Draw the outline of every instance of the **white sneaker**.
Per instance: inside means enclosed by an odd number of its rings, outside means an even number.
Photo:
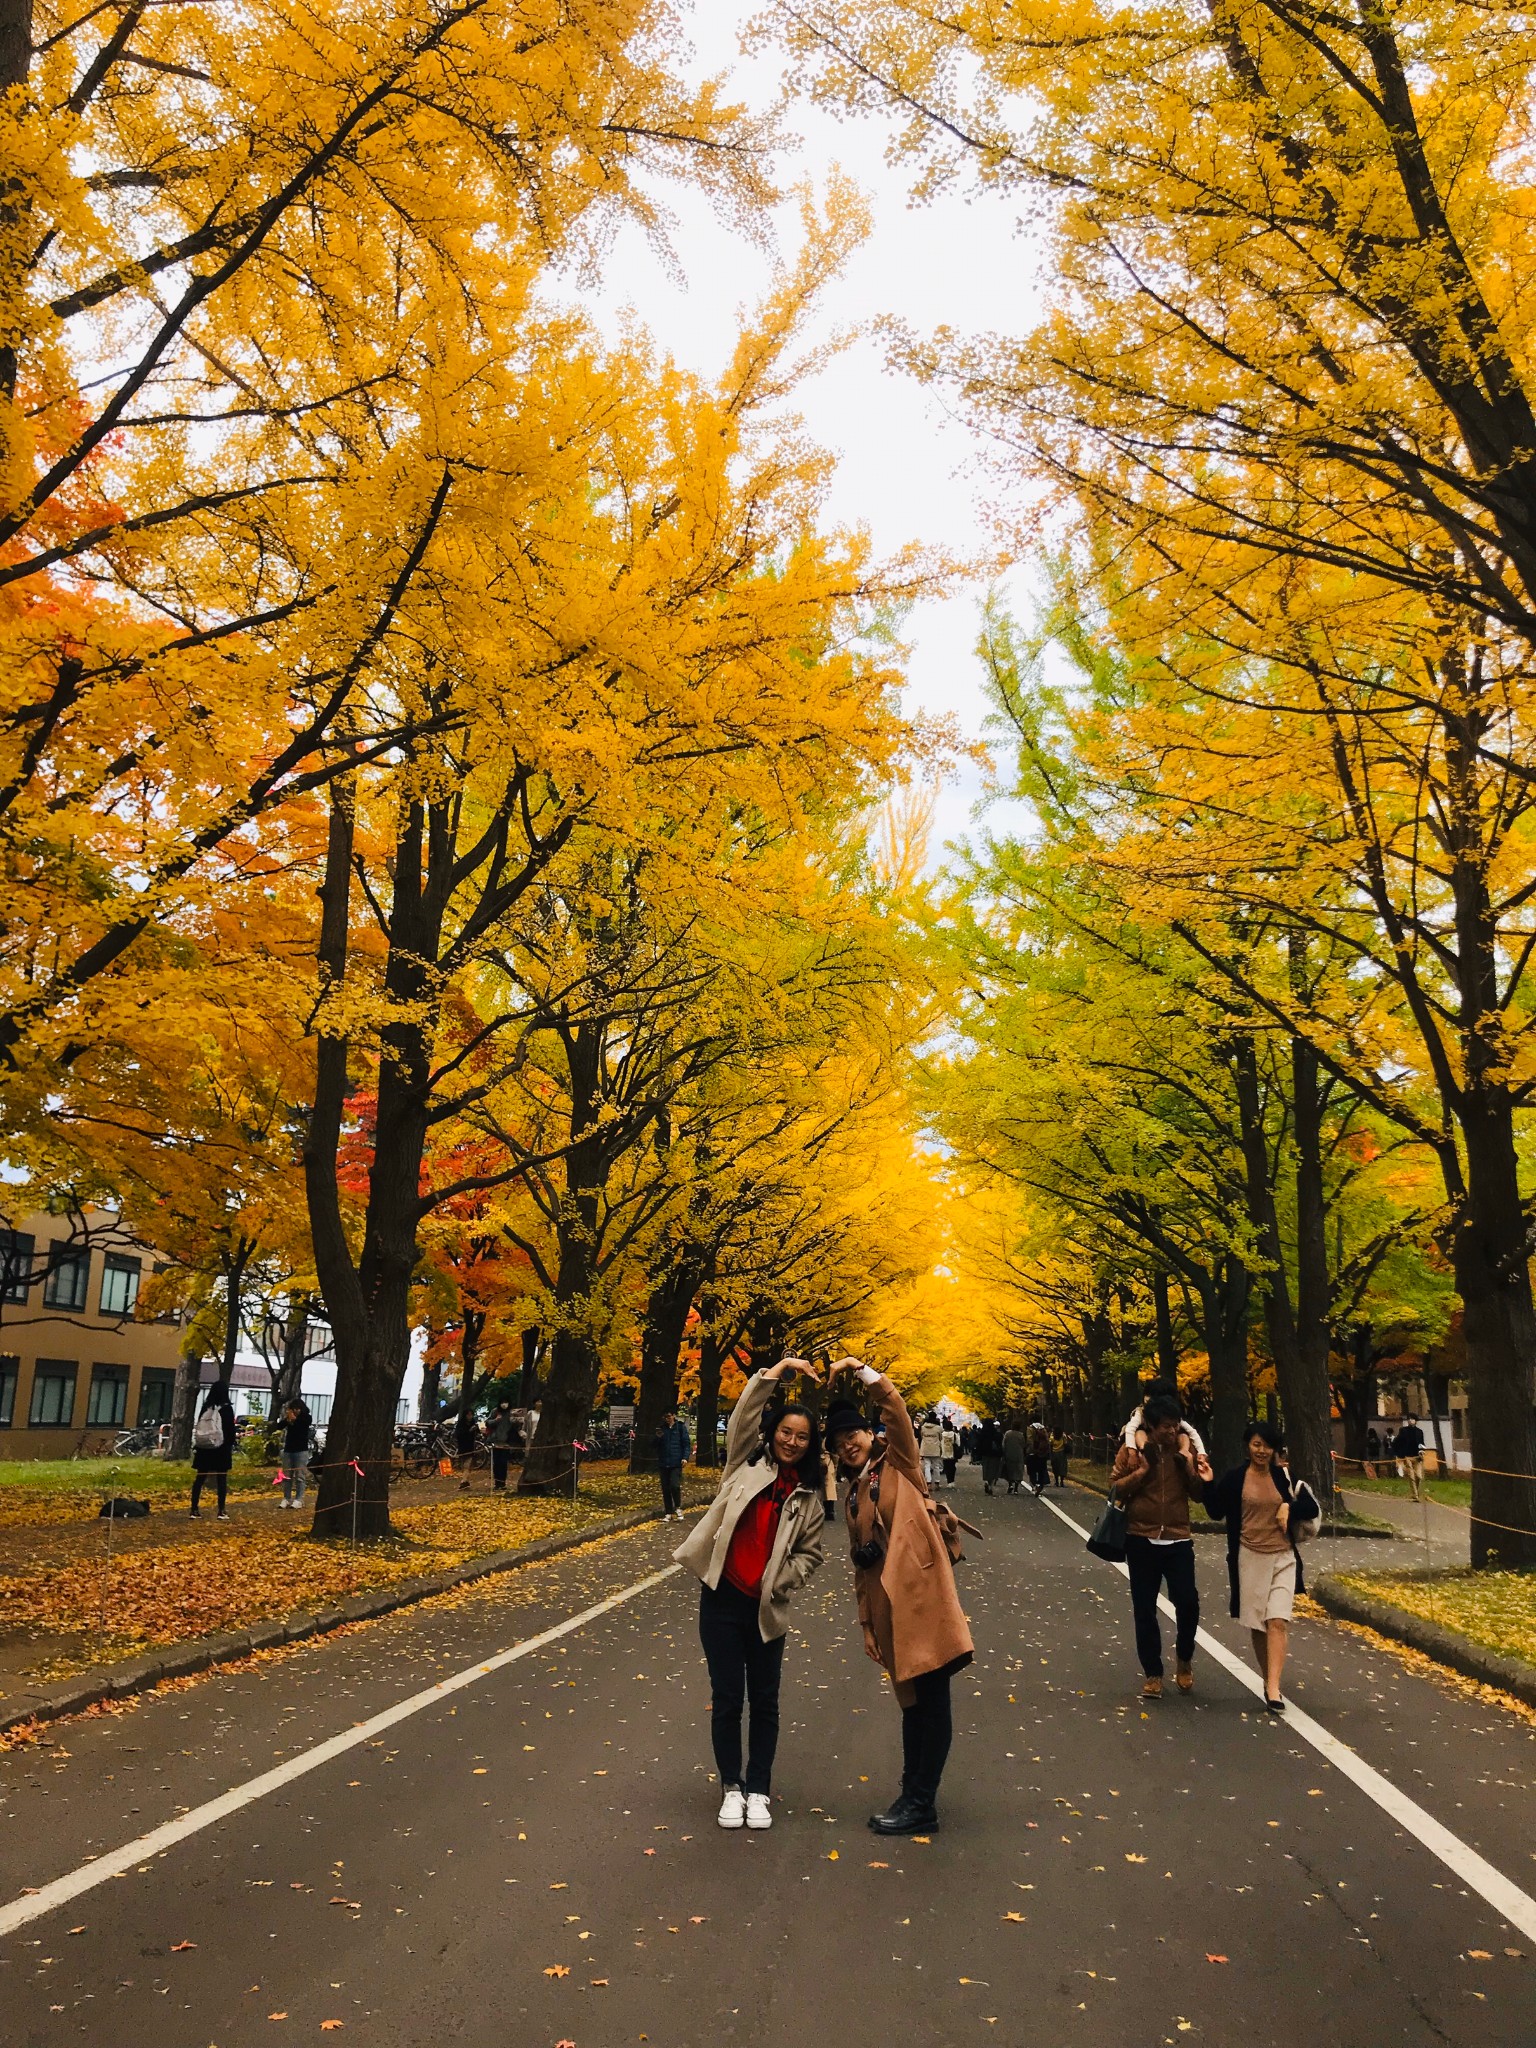
[[[739,1785],[731,1785],[726,1788],[716,1823],[722,1828],[734,1830],[742,1828],[747,1810],[745,1795]]]
[[[772,1825],[769,1796],[761,1794],[752,1794],[746,1796],[745,1823],[749,1830],[768,1830]]]

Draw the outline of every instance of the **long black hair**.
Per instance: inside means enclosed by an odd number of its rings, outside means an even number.
[[[772,1447],[773,1438],[781,1421],[792,1414],[803,1417],[807,1422],[810,1433],[807,1447],[795,1466],[800,1485],[816,1493],[820,1493],[822,1481],[822,1439],[818,1419],[804,1403],[792,1401],[773,1401],[761,1417],[761,1442],[748,1460],[777,1459]]]

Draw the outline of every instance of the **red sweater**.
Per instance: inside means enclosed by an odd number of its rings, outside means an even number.
[[[775,1484],[755,1497],[742,1514],[733,1533],[722,1575],[741,1592],[755,1598],[760,1596],[764,1577],[770,1560],[784,1506],[800,1484],[799,1472],[794,1468],[781,1468]]]

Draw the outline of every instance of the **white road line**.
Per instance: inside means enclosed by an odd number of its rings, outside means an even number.
[[[0,1908],[0,1937],[8,1935],[175,1846],[208,1827],[306,1775],[457,1692],[555,1642],[677,1574],[682,1568],[676,1564],[650,1575],[534,1637],[518,1643],[443,1680],[161,1826]]]
[[[1500,1915],[1532,1940],[1536,1940],[1536,1901],[1310,1716],[1289,1703],[1283,1718],[1285,1727],[1303,1738],[1391,1818],[1405,1828],[1448,1867],[1459,1880],[1482,1897]],[[1263,1686],[1255,1671],[1202,1628],[1196,1638],[1207,1653],[1256,1697],[1263,1698]],[[1043,1505],[1086,1540],[1090,1532],[1043,1495]],[[1159,1608],[1172,1619],[1175,1612],[1169,1600],[1159,1599]],[[1113,1567],[1128,1577],[1126,1565]]]

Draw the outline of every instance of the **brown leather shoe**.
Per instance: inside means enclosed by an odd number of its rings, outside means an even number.
[[[1142,1697],[1151,1700],[1161,1699],[1163,1692],[1163,1682],[1161,1677],[1147,1677],[1144,1682],[1142,1689]]]
[[[1194,1684],[1193,1672],[1190,1664],[1181,1662],[1177,1665],[1175,1682],[1179,1691],[1185,1694],[1192,1692]]]

